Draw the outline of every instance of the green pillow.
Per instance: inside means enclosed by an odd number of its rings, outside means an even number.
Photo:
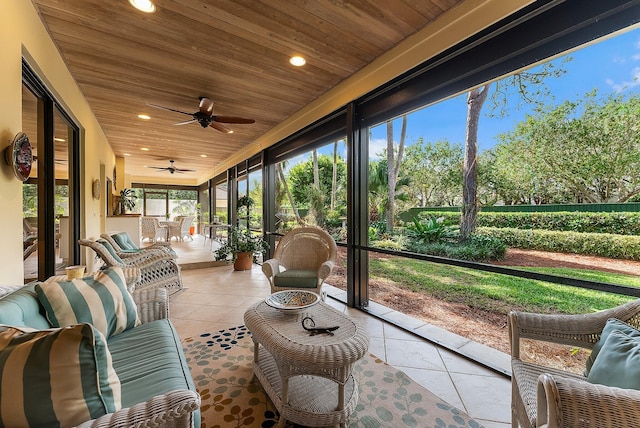
[[[615,387],[640,390],[640,340],[629,336],[619,330],[614,330],[608,335],[595,360],[592,366],[588,377],[588,381],[595,384],[600,384]]]
[[[589,377],[590,370],[602,347],[607,338],[612,331],[618,330],[631,337],[640,339],[640,331],[626,323],[615,318],[607,319],[607,322],[604,327],[600,339],[594,346],[591,353],[586,362],[586,368],[584,372],[585,377]]]
[[[0,408],[7,411],[0,412],[0,425],[7,427],[11,426],[70,427],[121,409],[121,383],[112,365],[112,359],[103,335],[89,324],[80,324],[60,329],[26,332],[16,327],[12,327],[0,332]]]
[[[47,319],[55,328],[85,322],[90,323],[106,337],[115,335],[140,324],[135,303],[127,290],[123,270],[119,267],[111,267],[98,272],[93,276],[67,281],[46,281],[35,286],[35,290],[42,305],[45,309]]]
[[[110,254],[115,258],[116,262],[120,263],[124,263],[123,261],[118,255],[113,247],[108,241],[100,239],[100,240],[95,241],[97,242],[105,247]]]
[[[122,250],[134,250],[137,248],[133,248],[129,243],[126,238],[129,235],[125,232],[121,232],[116,234],[111,235],[115,242],[120,246]]]
[[[131,238],[128,233],[124,232],[122,232],[126,241],[131,249],[134,250],[138,250],[139,252],[140,248],[131,240]]]

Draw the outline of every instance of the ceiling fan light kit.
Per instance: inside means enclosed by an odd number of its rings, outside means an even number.
[[[250,124],[255,123],[254,119],[247,118],[236,116],[215,115],[213,111],[214,102],[205,97],[200,97],[199,107],[197,112],[191,113],[167,107],[152,104],[148,104],[149,106],[191,116],[192,119],[185,121],[176,123],[173,125],[183,125],[196,122],[200,124],[203,128],[211,127],[219,131],[227,133],[233,133],[232,129],[231,129],[222,123],[245,124]]]

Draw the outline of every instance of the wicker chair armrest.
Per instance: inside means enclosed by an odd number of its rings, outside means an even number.
[[[270,259],[263,262],[262,269],[263,273],[266,275],[270,282],[272,282],[275,275],[276,274],[280,272],[280,267],[279,260],[275,259]]]
[[[156,320],[169,318],[169,299],[167,289],[158,287],[159,288],[148,288],[137,290],[132,293],[132,296],[137,307],[139,316],[142,323],[146,323]]]
[[[511,355],[519,359],[519,339],[531,339],[586,348],[591,348],[600,338],[602,330],[609,318],[616,318],[632,325],[636,328],[640,327],[640,298],[631,302],[609,309],[592,313],[576,315],[550,314],[541,314],[513,311],[508,314],[508,322],[511,345]]]
[[[194,422],[190,414],[199,408],[201,403],[200,397],[195,391],[187,390],[179,390],[153,397],[147,401],[100,417],[80,424],[78,428],[127,427],[157,427],[161,426],[182,427],[192,427]],[[184,420],[184,424],[179,423]]]
[[[588,428],[598,428],[603,426],[618,427],[636,426],[640,417],[640,391],[606,386],[544,373],[538,378],[537,419],[537,426],[549,428],[558,428],[572,426]]]
[[[323,262],[318,270],[318,277],[322,280],[324,280],[330,275],[335,264],[333,261],[329,260],[324,262]]]

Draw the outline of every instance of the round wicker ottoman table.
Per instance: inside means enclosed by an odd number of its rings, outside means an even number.
[[[368,351],[369,339],[365,330],[353,319],[322,302],[295,314],[286,313],[272,307],[261,301],[250,307],[244,314],[245,324],[252,334],[254,345],[254,358],[253,371],[280,413],[280,419],[277,426],[282,428],[286,420],[302,425],[315,427],[338,425],[345,427],[350,414],[358,403],[358,385],[351,373],[354,365]],[[327,327],[340,326],[332,334],[311,334],[302,327],[302,320],[308,316],[313,319],[317,327]]]

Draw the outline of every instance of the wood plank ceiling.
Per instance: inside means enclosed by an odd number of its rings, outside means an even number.
[[[156,0],[156,13],[147,14],[137,11],[125,0],[32,0],[44,23],[95,114],[117,156],[126,156],[126,173],[170,184],[174,178],[202,179],[217,164],[244,147],[423,27],[461,0]],[[234,132],[229,134],[195,123],[179,126],[172,125],[191,118],[178,113],[152,108],[148,103],[196,113],[201,95],[215,102],[215,114],[255,118],[255,124],[229,124]],[[175,159],[177,167],[192,169],[197,172],[171,175],[146,166],[168,166],[169,159]],[[305,66],[296,69],[287,62],[292,55],[302,55],[308,61]],[[148,114],[152,120],[140,120],[137,114]]]

